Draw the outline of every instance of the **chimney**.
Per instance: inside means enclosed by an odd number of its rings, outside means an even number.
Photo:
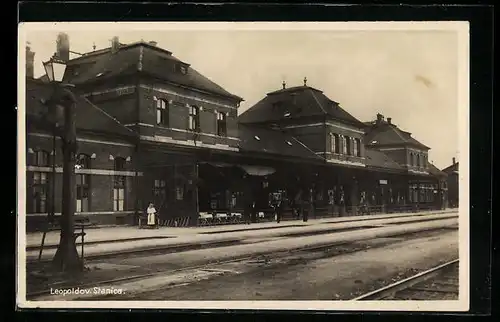
[[[57,37],[56,44],[56,57],[61,60],[65,62],[69,61],[69,50],[70,52],[69,38],[67,34],[63,33],[59,33]]]
[[[157,46],[157,42],[155,41],[149,41],[149,44],[152,46],[156,47]]]
[[[282,84],[283,89],[287,88],[286,87],[286,83],[284,80]]]
[[[112,53],[116,53],[119,49],[120,46],[119,39],[117,36],[114,36],[111,41],[111,51]]]
[[[453,156],[452,161],[453,163],[451,164],[455,165],[456,163],[456,158],[454,157]]]
[[[382,114],[378,113],[377,114],[377,123],[381,123],[384,119],[384,116]]]
[[[26,48],[26,77],[29,78],[34,78],[34,59],[35,53],[31,51],[31,49],[29,45],[27,45]]]
[[[390,118],[387,118],[387,120],[388,124],[392,124],[392,118],[388,117]]]

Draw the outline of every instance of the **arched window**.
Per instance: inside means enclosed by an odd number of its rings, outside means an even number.
[[[199,108],[200,107],[192,105],[194,106],[189,106],[189,122],[188,127],[189,125],[189,130],[195,131],[199,131],[200,129],[199,112]]]
[[[119,174],[115,173],[114,179],[113,196],[113,211],[124,211],[125,202],[125,198],[126,176]],[[114,171],[124,171],[126,167],[126,159],[117,156],[114,160]]]
[[[155,102],[157,102],[156,111],[156,121],[158,125],[167,126],[168,128],[169,122],[169,106],[167,101],[163,99],[159,99]]]

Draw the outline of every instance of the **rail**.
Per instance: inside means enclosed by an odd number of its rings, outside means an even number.
[[[410,288],[416,284],[423,282],[427,280],[435,277],[440,274],[444,271],[451,268],[460,261],[457,259],[438,266],[422,272],[410,277],[394,283],[373,291],[365,294],[353,299],[354,301],[367,300],[378,300],[388,298],[401,291]]]

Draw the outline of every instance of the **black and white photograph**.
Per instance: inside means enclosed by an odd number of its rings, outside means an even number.
[[[469,310],[469,27],[467,22],[434,22],[154,22],[93,22],[23,23],[19,24],[18,135],[17,304],[24,308],[274,309],[284,310],[461,311]]]

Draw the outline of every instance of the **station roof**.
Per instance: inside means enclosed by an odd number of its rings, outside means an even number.
[[[238,101],[242,101],[242,98],[229,92],[208,78],[197,71],[188,64],[175,57],[168,51],[146,42],[138,42],[131,44],[121,44],[118,50],[114,52],[109,48],[84,54],[80,57],[68,61],[68,65],[65,76],[66,80],[72,83],[77,84],[87,83],[111,78],[114,77],[135,74],[139,72],[178,85],[192,88],[229,98]]]
[[[305,159],[320,161],[324,159],[308,148],[295,137],[287,133],[277,130],[270,129],[259,126],[243,124],[239,124],[240,151],[269,154],[286,157],[295,157]]]
[[[438,169],[435,165],[429,162],[428,165],[429,173],[435,176],[442,177],[446,177],[447,175],[447,173]]]
[[[380,151],[373,149],[365,148],[366,162],[367,167],[383,169],[387,169],[401,171],[406,170],[399,164],[393,160],[384,153]]]
[[[106,133],[127,136],[135,136],[134,132],[123,125],[117,120],[82,96],[75,95],[77,102],[76,111],[77,115],[76,122],[77,131],[82,130],[90,131],[100,133]],[[54,93],[53,88],[51,84],[36,79],[32,80],[28,79],[26,82],[26,114],[29,119],[41,120],[43,116],[48,110],[46,103]]]
[[[459,163],[457,162],[443,169],[442,172],[444,172],[448,174],[457,173],[458,173],[459,169]]]
[[[298,87],[286,88],[269,93],[262,99],[239,116],[239,123],[261,123],[281,121],[287,119],[298,119],[317,116],[327,116],[335,120],[348,123],[363,128],[364,124],[348,113],[336,102],[330,99],[320,90],[307,86],[296,86]]]
[[[411,133],[404,131],[400,129],[394,124],[388,122],[384,120],[375,120],[377,121],[365,122],[365,142],[369,145],[377,146],[378,145],[411,145],[422,149],[429,150],[430,148],[420,142],[411,136]]]

